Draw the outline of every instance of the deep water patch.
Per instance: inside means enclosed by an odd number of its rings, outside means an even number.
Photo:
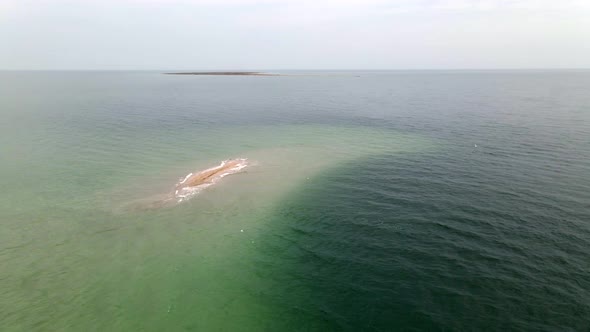
[[[460,150],[417,154],[380,155],[354,161],[326,171],[304,183],[278,206],[260,251],[258,264],[275,287],[274,302],[292,321],[290,326],[296,329],[368,331],[409,330],[543,330],[560,329],[583,330],[589,328],[590,304],[590,265],[586,254],[590,249],[590,230],[579,226],[584,219],[590,220],[590,215],[584,206],[559,195],[559,190],[546,190],[551,180],[533,166],[526,172],[507,172],[505,168],[490,166],[490,160],[484,155],[473,158]]]

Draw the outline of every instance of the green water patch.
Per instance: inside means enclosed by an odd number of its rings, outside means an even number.
[[[130,141],[119,141],[117,136],[91,134],[81,137],[81,143],[69,146],[64,141],[51,148],[58,152],[46,160],[46,154],[35,155],[39,160],[31,174],[25,174],[25,165],[5,170],[2,217],[6,220],[2,235],[0,302],[3,309],[0,317],[8,331],[49,330],[105,330],[118,331],[141,330],[153,331],[170,330],[288,330],[298,316],[287,316],[274,292],[279,287],[256,262],[261,258],[258,249],[268,226],[274,223],[274,210],[286,194],[311,181],[319,172],[352,159],[384,150],[393,153],[431,148],[433,144],[419,137],[361,127],[295,126],[229,126],[210,130],[181,132],[172,138],[145,140],[133,150]],[[177,179],[192,171],[216,165],[221,160],[236,156],[247,157],[256,164],[243,173],[229,176],[189,201],[167,209],[121,209],[130,201],[170,190]]]
[[[590,231],[574,225],[583,221],[583,205],[572,206],[568,199],[543,189],[549,180],[536,173],[539,184],[527,182],[529,174],[504,172],[502,168],[490,166],[489,160],[474,157],[470,151],[430,151],[425,153],[406,153],[367,156],[328,169],[302,184],[277,205],[266,230],[261,236],[256,263],[275,287],[269,296],[291,321],[291,330],[378,331],[405,330],[504,330],[584,329],[590,310],[587,294],[590,267],[585,254],[590,248]],[[557,227],[555,220],[561,220],[561,227]],[[580,233],[567,231],[573,227]]]

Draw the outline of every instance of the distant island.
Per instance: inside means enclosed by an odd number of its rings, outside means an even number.
[[[249,72],[236,71],[232,72],[173,72],[165,73],[163,74],[172,75],[220,75],[241,76],[278,76],[281,74],[277,74],[258,72]]]

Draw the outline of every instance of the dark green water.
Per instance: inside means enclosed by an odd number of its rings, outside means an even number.
[[[302,76],[264,77],[183,77],[144,72],[0,72],[1,81],[11,83],[0,91],[0,186],[0,331],[207,331],[228,330],[279,331],[511,330],[582,331],[590,327],[590,71],[425,72],[352,72]],[[146,209],[144,202],[169,191],[180,176],[231,157],[245,157],[256,163],[247,172],[226,178],[188,201],[168,209]]]

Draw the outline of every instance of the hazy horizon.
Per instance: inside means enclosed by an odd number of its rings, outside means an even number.
[[[316,68],[312,69],[306,68],[246,68],[242,69],[224,68],[220,68],[202,69],[198,68],[162,69],[157,68],[151,69],[135,69],[131,68],[109,69],[68,68],[64,69],[57,68],[53,69],[0,69],[0,71],[7,72],[77,72],[93,71],[116,72],[134,71],[141,72],[200,72],[259,72],[267,73],[272,72],[287,71],[306,72],[304,71],[316,72],[326,71],[333,72],[358,72],[362,71],[371,72],[409,72],[432,71],[451,72],[455,71],[460,72],[477,72],[528,71],[566,72],[569,71],[590,71],[590,67],[554,68],[545,67],[547,68],[411,68],[407,69],[401,68]]]
[[[567,0],[558,2],[543,0],[428,0],[422,1],[388,0],[300,0],[121,0],[90,0],[82,3],[70,0],[5,0],[0,5],[0,35],[5,51],[0,54],[0,70],[296,70],[492,70],[539,69],[588,69],[590,63],[590,2]]]

